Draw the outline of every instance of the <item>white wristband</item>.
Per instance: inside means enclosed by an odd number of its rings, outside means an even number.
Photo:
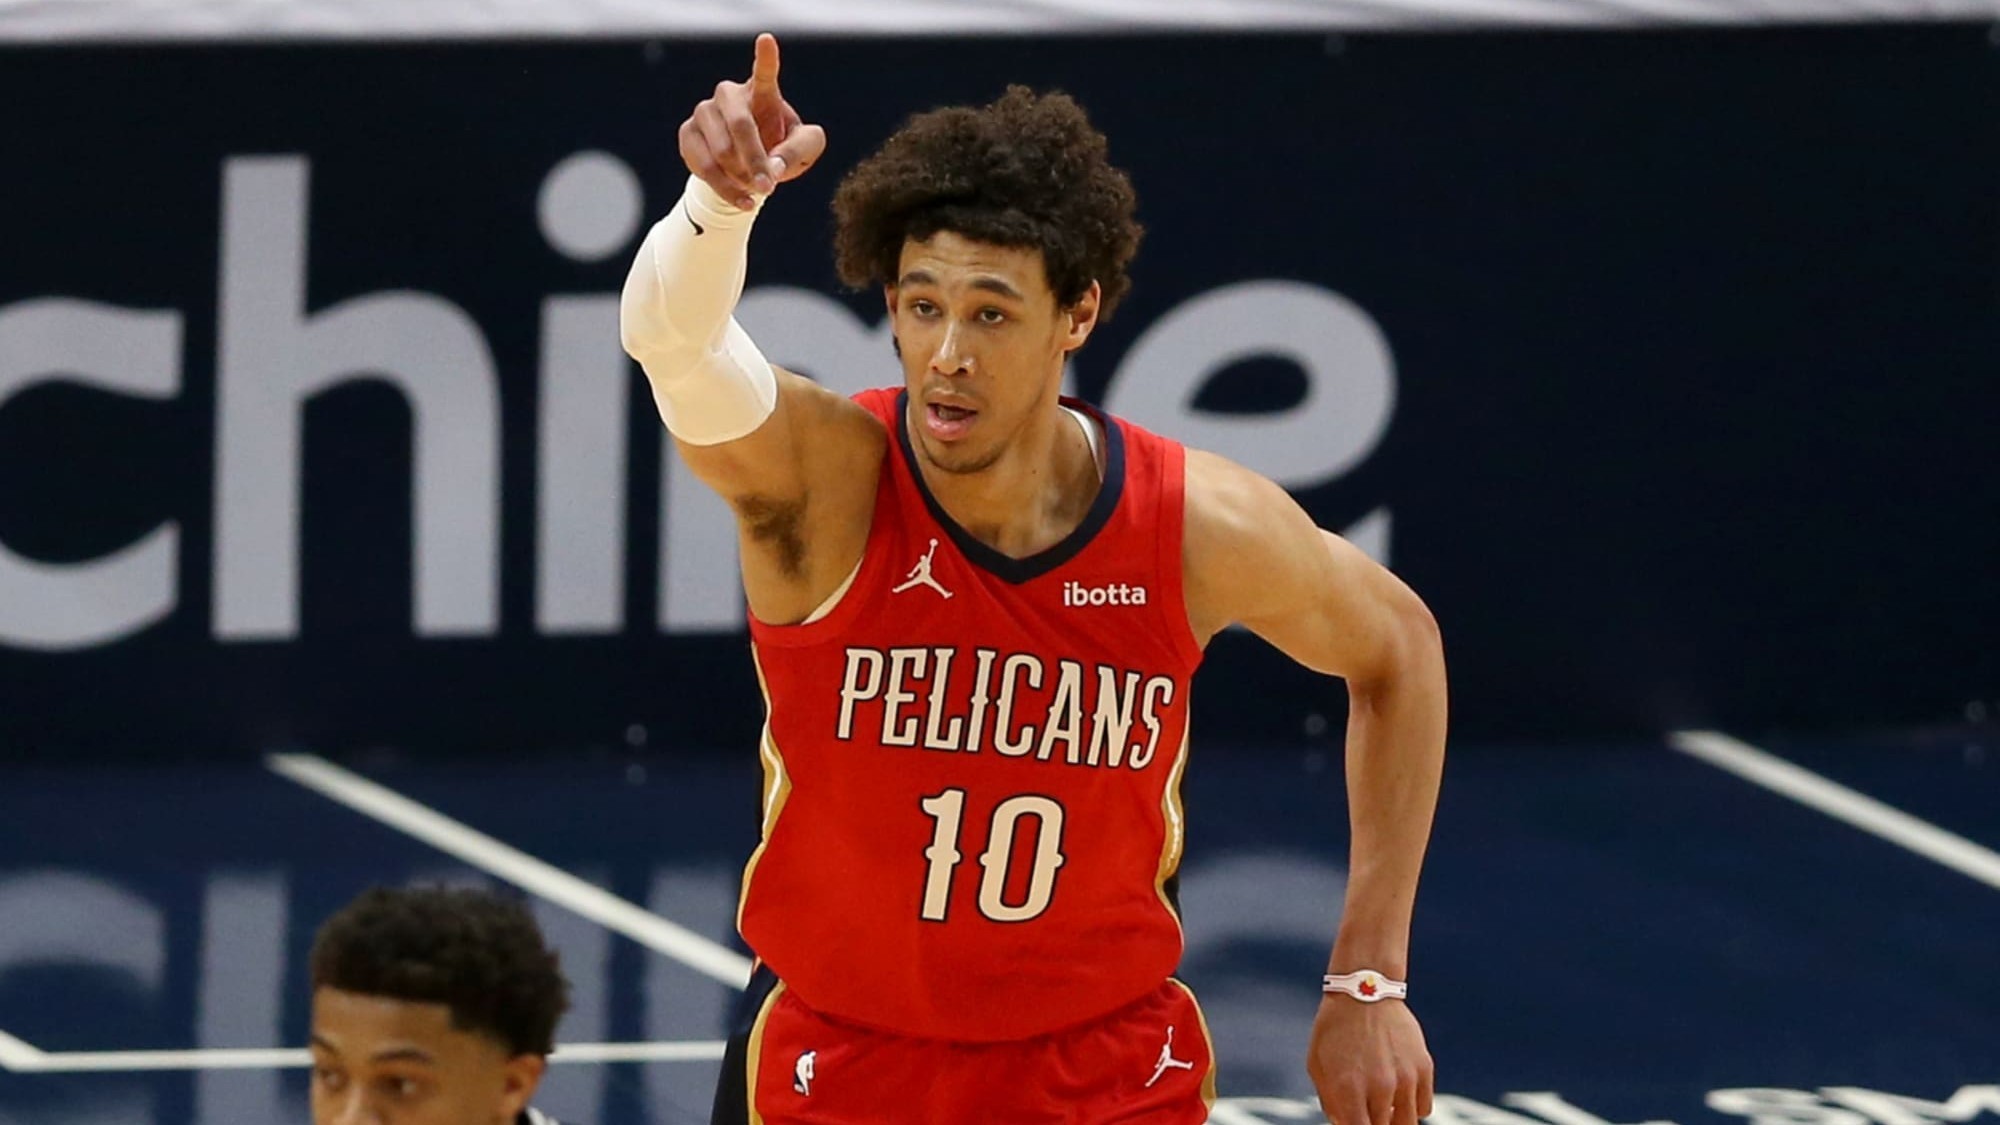
[[[1390,979],[1373,970],[1365,969],[1350,973],[1326,975],[1323,979],[1323,993],[1344,994],[1366,1003],[1373,1003],[1388,999],[1402,999],[1407,997],[1408,989],[1407,982]]]

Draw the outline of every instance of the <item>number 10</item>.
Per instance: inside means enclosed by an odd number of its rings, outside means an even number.
[[[1011,797],[994,809],[986,850],[978,859],[984,871],[980,883],[979,910],[995,922],[1024,922],[1041,915],[1050,905],[1058,870],[1066,861],[1061,849],[1064,808],[1052,798],[1030,794]],[[964,857],[957,847],[966,797],[966,790],[953,788],[921,800],[922,810],[936,822],[931,844],[924,851],[928,867],[921,916],[925,921],[945,921],[953,871]],[[1038,821],[1033,868],[1024,902],[1009,905],[1003,897],[1012,854],[1016,826],[1022,816],[1034,816]]]

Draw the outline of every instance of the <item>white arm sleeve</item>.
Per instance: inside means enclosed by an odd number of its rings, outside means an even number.
[[[644,368],[665,426],[680,440],[696,445],[720,444],[755,431],[775,409],[777,386],[773,369],[731,315],[744,285],[749,234],[757,212],[735,208],[693,176],[684,195],[667,216],[655,224],[640,247],[622,292],[620,324],[623,347]]]

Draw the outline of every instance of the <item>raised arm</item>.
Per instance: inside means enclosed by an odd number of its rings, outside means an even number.
[[[758,37],[752,74],[748,82],[722,82],[679,128],[679,150],[691,173],[685,194],[648,233],[628,275],[621,301],[621,342],[645,372],[659,411],[687,466],[728,501],[738,516],[746,594],[758,618],[781,625],[801,620],[838,585],[861,556],[884,442],[882,427],[858,405],[798,375],[773,367],[732,315],[744,284],[750,233],[760,208],[779,185],[804,173],[825,150],[823,129],[803,122],[779,92],[779,44],[768,34]]]
[[[1222,458],[1191,450],[1187,460],[1186,587],[1191,626],[1203,641],[1229,624],[1242,623],[1302,665],[1346,680],[1351,701],[1345,762],[1352,847],[1346,900],[1327,972],[1339,975],[1367,968],[1396,979],[1407,979],[1409,933],[1418,879],[1429,835],[1441,776],[1447,716],[1445,670],[1438,628],[1424,603],[1399,579],[1338,537],[1323,530],[1277,485]],[[1327,995],[1315,1023],[1307,1064],[1326,1114],[1340,1125],[1413,1125],[1431,1110],[1433,1067],[1418,1024],[1402,1000],[1369,1004],[1345,995]]]

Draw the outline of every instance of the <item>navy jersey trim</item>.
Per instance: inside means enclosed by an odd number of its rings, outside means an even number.
[[[907,390],[897,394],[894,428],[903,459],[931,516],[942,527],[959,551],[972,563],[1011,584],[1020,585],[1052,571],[1078,555],[1108,523],[1125,489],[1125,442],[1120,426],[1091,405],[1065,397],[1062,403],[1086,412],[1100,424],[1106,439],[1105,477],[1083,521],[1061,541],[1034,555],[1018,559],[1008,556],[973,537],[949,516],[929,490],[919,465],[909,432]]]

